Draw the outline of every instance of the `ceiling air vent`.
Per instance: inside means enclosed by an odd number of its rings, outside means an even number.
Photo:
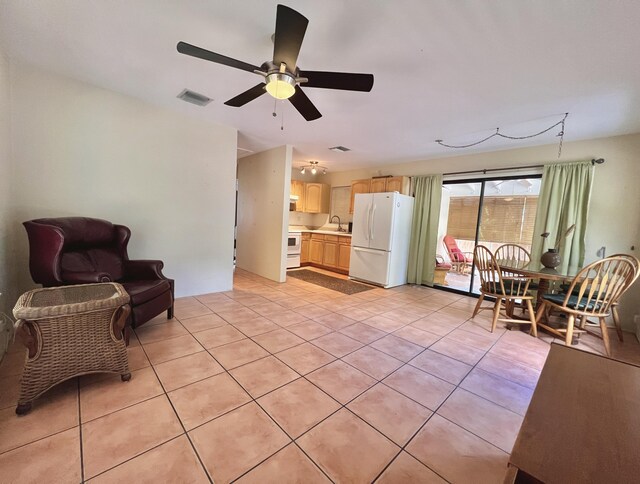
[[[343,146],[337,146],[329,148],[331,151],[338,152],[346,152],[351,151],[350,149]]]
[[[210,103],[212,99],[208,97],[193,91],[186,89],[184,89],[177,97],[182,100],[199,106],[205,106]]]

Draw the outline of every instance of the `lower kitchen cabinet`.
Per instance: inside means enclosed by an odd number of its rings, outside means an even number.
[[[324,244],[323,265],[329,267],[334,268],[338,266],[338,247],[337,236],[335,241],[325,240]]]
[[[348,243],[340,243],[339,246],[338,264],[338,268],[344,271],[349,272],[350,261],[350,257],[351,245],[349,239]]]
[[[324,243],[324,239],[317,239],[312,237],[310,241],[309,250],[309,260],[312,264],[323,265]]]
[[[351,237],[346,236],[328,235],[311,233],[310,236],[303,234],[301,245],[301,264],[305,265],[309,265],[348,274],[349,270],[350,259]]]
[[[309,237],[305,238],[303,234],[303,236],[301,242],[301,247],[300,264],[304,264],[309,262],[310,242],[310,238]]]

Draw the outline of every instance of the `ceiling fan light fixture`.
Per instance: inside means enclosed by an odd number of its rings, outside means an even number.
[[[305,174],[306,170],[307,169],[303,166],[300,170],[300,172],[301,174]]]
[[[312,166],[311,172],[314,176],[317,172],[315,165],[313,168]]]
[[[266,91],[273,97],[280,100],[288,99],[295,94],[295,90],[296,82],[295,78],[287,73],[275,72],[277,73],[272,73],[266,76]]]

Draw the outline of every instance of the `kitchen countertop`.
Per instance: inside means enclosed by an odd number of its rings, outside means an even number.
[[[291,227],[290,227],[289,231],[297,231],[302,232],[322,234],[331,235],[336,235],[341,236],[352,237],[352,233],[343,232],[339,232],[336,230],[319,230],[307,229],[303,229],[296,227],[295,228]]]
[[[301,232],[305,232],[321,234],[334,235],[352,237],[352,233],[343,232],[328,230],[313,230],[307,229],[309,230],[301,230]]]

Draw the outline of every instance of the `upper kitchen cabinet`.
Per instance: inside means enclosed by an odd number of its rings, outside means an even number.
[[[291,202],[295,204],[295,212],[305,212],[305,183],[302,181],[292,180],[290,193],[292,197],[297,197],[297,200]]]
[[[396,192],[406,195],[410,195],[410,177],[399,176],[397,177],[380,177],[362,180],[355,180],[351,182],[351,196],[350,213],[353,213],[355,193],[369,193]]]
[[[403,176],[399,176],[397,177],[391,177],[386,179],[386,192],[398,192],[405,195],[410,195],[410,178]]]
[[[355,194],[360,193],[370,193],[371,189],[371,179],[366,179],[364,180],[355,180],[351,182],[351,199],[349,213],[353,213],[354,207],[354,200]]]
[[[308,213],[329,213],[330,195],[330,189],[329,185],[320,183],[305,183],[305,207],[304,211]]]
[[[387,191],[386,187],[387,183],[386,184],[387,179],[385,178],[373,178],[370,182],[370,193],[378,193]]]

